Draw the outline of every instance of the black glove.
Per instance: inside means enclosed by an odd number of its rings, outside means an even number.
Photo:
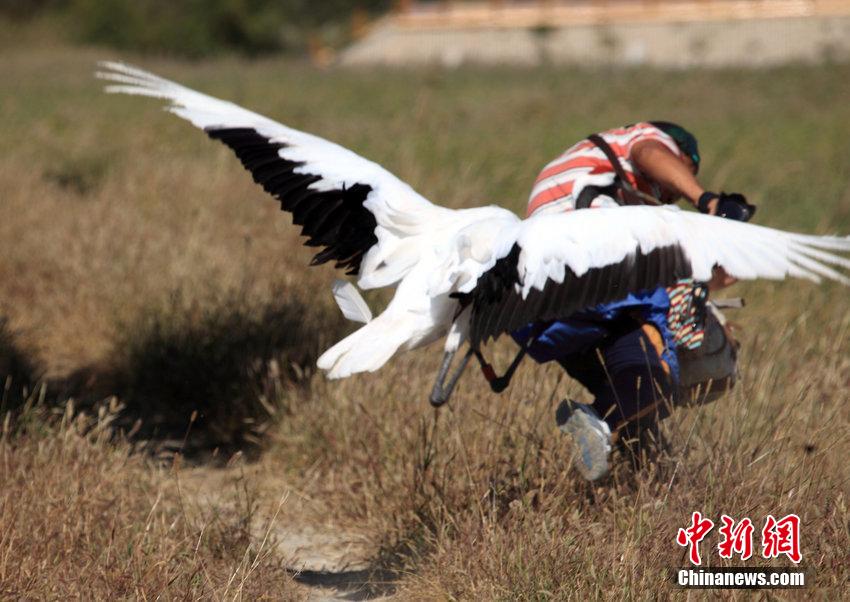
[[[698,208],[700,212],[705,213],[709,211],[708,205],[713,199],[718,199],[717,206],[716,215],[720,217],[746,222],[750,220],[756,211],[756,206],[747,203],[745,196],[739,193],[726,193],[722,192],[718,194],[710,192],[705,192],[700,197],[698,203]]]

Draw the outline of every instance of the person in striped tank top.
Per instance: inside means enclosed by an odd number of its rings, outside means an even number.
[[[616,441],[636,466],[644,454],[659,449],[658,421],[668,415],[670,403],[678,387],[679,371],[676,349],[698,347],[702,337],[702,316],[708,289],[723,288],[734,281],[719,271],[710,283],[679,282],[676,286],[631,294],[624,299],[584,310],[567,318],[547,324],[532,324],[512,334],[518,343],[528,345],[528,353],[538,362],[557,361],[596,398],[591,406],[564,400],[555,414],[561,429],[573,436],[580,452],[576,457],[576,468],[591,481],[607,473],[611,441]],[[702,212],[747,221],[755,210],[742,195],[707,192],[696,179],[701,160],[696,139],[685,128],[669,122],[643,122],[602,132],[579,142],[545,166],[536,179],[528,201],[527,216],[629,204],[668,204],[684,198]]]
[[[643,122],[599,133],[619,160],[630,185],[640,191],[665,203],[675,202],[682,195],[696,206],[701,195],[705,192],[696,179],[700,160],[696,139],[682,128],[666,122]],[[573,210],[577,208],[615,206],[625,202],[615,184],[616,174],[614,167],[602,149],[588,138],[574,145],[544,167],[537,178],[529,198],[527,215],[553,211]],[[665,129],[680,132],[681,146]],[[718,198],[713,198],[707,212],[715,213]]]

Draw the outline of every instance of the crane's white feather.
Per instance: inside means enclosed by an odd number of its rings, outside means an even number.
[[[781,279],[791,276],[819,282],[823,277],[850,285],[850,279],[835,268],[850,268],[850,260],[836,253],[850,253],[850,238],[807,236],[702,214],[667,208],[629,206],[614,208],[603,208],[536,216],[522,222],[516,240],[522,250],[518,266],[524,298],[532,288],[542,290],[548,280],[562,282],[564,265],[580,276],[590,269],[620,263],[639,249],[645,253],[668,245],[681,245],[689,259],[695,280],[710,281],[714,266],[721,266],[733,277],[743,280],[760,278]],[[508,255],[504,245],[499,257]]]
[[[358,285],[364,289],[392,285],[404,276],[417,259],[418,254],[427,244],[427,235],[430,230],[452,217],[453,211],[430,203],[412,188],[379,165],[360,156],[345,148],[321,138],[289,127],[232,103],[214,98],[134,67],[117,62],[102,62],[97,77],[115,83],[106,87],[107,92],[146,96],[167,100],[171,103],[167,110],[205,130],[240,128],[252,129],[273,143],[286,144],[278,152],[281,158],[303,164],[296,172],[315,174],[322,177],[310,185],[311,189],[319,191],[335,188],[350,188],[358,184],[368,184],[372,189],[363,205],[375,216],[377,224],[375,234],[380,242],[373,246],[363,259],[358,277]]]
[[[357,322],[367,323],[372,320],[372,314],[370,308],[357,289],[355,285],[348,281],[337,279],[332,283],[332,292],[336,302],[346,319]]]

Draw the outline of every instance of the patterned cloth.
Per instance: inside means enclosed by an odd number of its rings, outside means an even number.
[[[588,140],[583,140],[570,148],[543,168],[536,180],[529,198],[527,212],[529,216],[541,210],[551,211],[575,210],[575,203],[584,188],[589,185],[604,187],[613,184],[616,174],[614,169],[602,150]],[[646,121],[633,125],[601,132],[600,136],[607,142],[620,162],[632,186],[641,191],[656,197],[660,196],[660,191],[634,167],[630,159],[631,150],[636,143],[646,140],[654,140],[662,143],[679,158],[684,155],[670,136]],[[591,203],[591,207],[616,206],[616,202],[610,197],[600,196]]]
[[[705,335],[705,320],[706,304],[708,297],[708,287],[703,283],[696,282],[691,278],[679,280],[675,286],[667,288],[670,304],[667,319],[667,323],[676,346],[692,350],[697,348],[701,345]]]

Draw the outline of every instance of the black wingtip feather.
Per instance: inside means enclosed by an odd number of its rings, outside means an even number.
[[[326,248],[314,256],[311,266],[335,260],[337,267],[346,269],[348,275],[357,275],[364,255],[378,241],[375,232],[377,225],[375,216],[362,205],[373,188],[366,184],[357,184],[332,190],[313,190],[310,185],[322,179],[321,175],[297,172],[295,168],[302,168],[304,163],[288,160],[280,156],[280,150],[287,147],[282,143],[272,142],[252,128],[209,128],[205,130],[212,139],[221,141],[231,148],[254,179],[267,192],[279,200],[283,210],[293,212],[294,223],[302,226],[302,234],[307,237],[307,246],[322,246]]]

